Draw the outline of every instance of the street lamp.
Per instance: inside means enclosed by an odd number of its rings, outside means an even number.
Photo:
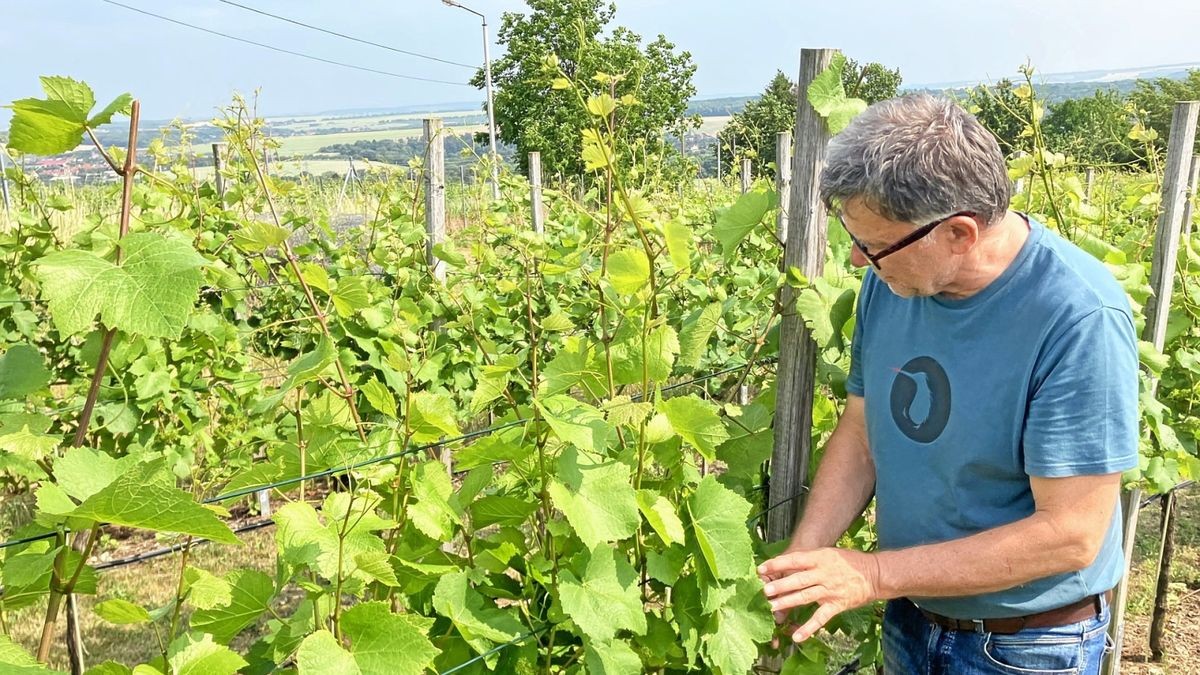
[[[487,108],[491,162],[493,199],[499,199],[499,159],[496,146],[496,134],[494,116],[493,94],[489,50],[489,43],[486,19],[485,15],[469,8],[454,0],[442,0],[443,4],[452,7],[457,7],[480,17],[482,24],[484,57],[485,63],[485,83],[487,99]]]

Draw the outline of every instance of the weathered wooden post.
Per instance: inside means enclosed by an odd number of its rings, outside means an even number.
[[[544,221],[542,191],[542,175],[540,157],[540,152],[529,152],[529,178],[531,194],[530,200],[532,215],[533,230],[537,233],[544,233]]]
[[[6,216],[10,214],[10,201],[9,192],[6,174],[7,164],[7,150],[4,146],[0,146],[0,194],[2,194],[3,202]]]
[[[425,118],[423,122],[425,148],[424,175],[427,245],[427,264],[436,283],[444,285],[446,278],[446,264],[434,254],[434,247],[444,242],[446,233],[445,178],[445,149],[443,133],[443,121],[439,118]],[[452,459],[449,447],[443,446],[440,455],[449,475],[453,476]],[[440,333],[442,329],[439,321],[435,325],[435,330]]]
[[[750,190],[752,183],[752,161],[748,158],[743,158],[741,164],[740,178],[741,188],[741,193],[744,194]]]
[[[1095,180],[1095,168],[1091,167],[1088,167],[1085,172],[1085,183],[1084,202],[1090,204]]]
[[[1163,351],[1181,231],[1187,181],[1188,162],[1195,140],[1197,120],[1200,115],[1200,101],[1177,102],[1173,111],[1166,167],[1162,186],[1161,211],[1157,227],[1151,271],[1152,294],[1145,304],[1146,324],[1142,339],[1152,343],[1158,351]],[[1108,631],[1114,647],[1101,671],[1107,675],[1120,675],[1124,631],[1124,617],[1128,596],[1128,579],[1141,495],[1139,489],[1135,488],[1123,495],[1125,571],[1114,592],[1112,620]]]
[[[1186,200],[1186,193],[1191,152],[1195,140],[1197,120],[1200,115],[1200,101],[1177,102],[1173,113],[1166,167],[1164,174],[1161,203],[1162,207],[1158,222],[1150,280],[1154,293],[1146,302],[1147,322],[1143,339],[1152,342],[1161,351],[1164,346],[1172,289]]]
[[[1149,644],[1153,661],[1162,661],[1164,654],[1162,641],[1168,610],[1168,593],[1174,549],[1174,540],[1176,505],[1176,491],[1173,489],[1164,496],[1161,503],[1160,540],[1160,549],[1154,606],[1149,633]]]
[[[716,145],[716,178],[720,180],[722,173],[722,154],[720,138],[718,134]]]
[[[1200,154],[1196,154],[1192,158],[1189,182],[1188,197],[1185,202],[1183,217],[1183,234],[1185,238],[1191,238],[1194,215],[1194,211],[1197,203],[1200,203]]]
[[[790,199],[792,164],[792,131],[787,131],[777,132],[776,157],[776,184],[779,201],[779,208],[776,221],[777,231],[777,236],[782,245],[787,243],[788,216]]]
[[[218,196],[223,199],[225,195],[225,182],[222,173],[224,166],[224,161],[223,157],[225,148],[225,143],[213,143],[211,147],[213,156],[214,166],[215,186]]]
[[[439,283],[445,281],[446,272],[444,263],[434,255],[434,247],[445,240],[445,189],[444,166],[445,153],[442,135],[443,124],[441,118],[426,118],[423,122],[426,150],[425,163],[425,194],[427,247],[427,261],[431,274]]]
[[[811,332],[795,309],[795,290],[786,285],[781,289],[782,315],[773,450],[767,499],[767,542],[790,538],[805,501],[802,491],[807,487],[811,444],[812,413],[815,379],[816,347]],[[827,240],[827,214],[819,194],[819,178],[825,162],[830,135],[823,119],[812,107],[804,93],[816,77],[828,67],[836,51],[832,49],[804,49],[801,53],[798,106],[794,138],[787,244],[784,257],[785,268],[796,267],[809,278],[820,276],[823,267]],[[789,506],[774,508],[798,494]]]

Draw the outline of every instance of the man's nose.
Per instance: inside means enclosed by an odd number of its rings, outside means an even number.
[[[860,268],[868,266],[870,264],[867,258],[857,246],[852,244],[851,249],[850,261],[853,266]]]

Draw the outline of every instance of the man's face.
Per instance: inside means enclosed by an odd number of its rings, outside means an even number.
[[[889,286],[893,293],[903,297],[920,297],[936,295],[954,279],[958,266],[958,259],[948,251],[943,251],[935,231],[919,241],[878,261],[874,266],[857,244],[851,246],[851,263],[857,267],[873,266],[877,276]],[[840,213],[843,224],[854,239],[872,254],[882,251],[913,232],[916,224],[889,220],[872,210],[859,199],[851,199],[844,203]]]

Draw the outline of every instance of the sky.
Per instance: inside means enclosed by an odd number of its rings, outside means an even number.
[[[860,61],[876,61],[901,69],[906,85],[983,80],[1012,74],[1028,59],[1043,73],[1200,62],[1200,2],[1194,0],[854,0],[620,0],[615,21],[650,39],[660,33],[691,54],[698,68],[694,80],[700,98],[760,92],[778,69],[796,78],[801,47],[833,47]],[[124,4],[232,35],[328,59],[399,74],[442,80],[451,84],[409,80],[320,63],[207,34],[97,0],[0,0],[0,103],[40,94],[37,75],[67,75],[92,84],[101,105],[125,90],[142,100],[143,119],[208,118],[237,91],[248,94],[259,89],[259,112],[265,115],[287,115],[356,108],[393,107],[482,100],[482,94],[466,84],[472,69],[422,59],[321,34],[214,0],[119,0]],[[238,0],[241,4],[389,46],[466,64],[482,64],[483,54],[479,17],[432,0]],[[526,10],[520,0],[462,0],[488,18],[493,57],[503,49],[495,40],[502,13]],[[7,126],[8,111],[0,110],[0,120]]]

